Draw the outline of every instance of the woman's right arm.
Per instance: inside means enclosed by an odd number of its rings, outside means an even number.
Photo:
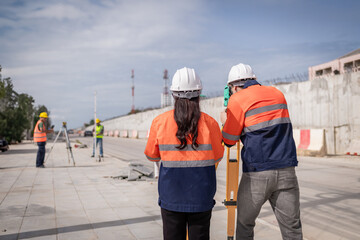
[[[148,159],[149,160],[155,162],[157,162],[161,160],[158,142],[157,139],[157,130],[156,123],[153,121],[151,126],[149,136],[146,147],[144,153]]]

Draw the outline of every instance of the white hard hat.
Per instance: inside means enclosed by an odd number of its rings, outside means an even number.
[[[246,81],[247,80],[252,79],[256,79],[256,78],[255,74],[250,66],[242,63],[239,64],[234,66],[233,66],[230,71],[228,77],[228,84],[236,82],[238,82],[240,86],[244,84]]]
[[[196,73],[194,69],[185,67],[181,69],[178,69],[174,75],[172,80],[172,84],[170,88],[170,89],[175,97],[176,96],[180,98],[186,98],[190,99],[191,98],[198,97],[200,94],[202,89],[202,85],[201,81],[199,77]]]

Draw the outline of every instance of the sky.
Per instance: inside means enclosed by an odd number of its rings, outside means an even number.
[[[159,107],[164,84],[163,73],[166,68],[169,73],[169,83],[178,68],[193,67],[203,82],[203,94],[210,96],[222,92],[227,80],[228,72],[233,65],[244,63],[251,65],[260,82],[270,79],[308,71],[308,67],[330,61],[346,54],[360,47],[360,1],[356,0],[246,0],[184,0],[180,1],[164,0],[30,0],[0,0],[0,65],[2,65],[2,77],[11,77],[16,92],[30,94],[35,100],[35,105],[45,105],[50,111],[50,116],[56,129],[61,128],[61,122],[66,121],[69,128],[77,128],[94,118],[94,96],[96,91],[97,117],[102,120],[126,114],[131,110],[132,101],[131,90],[131,70],[134,69],[135,97],[135,108]]]

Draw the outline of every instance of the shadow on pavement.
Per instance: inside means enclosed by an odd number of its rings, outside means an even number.
[[[45,163],[45,169],[51,169],[55,168],[53,169],[70,168],[80,168],[85,167],[83,168],[94,167],[98,167],[98,165],[83,165],[75,166],[71,165],[67,166],[47,166]],[[35,159],[34,161],[34,166],[14,166],[4,167],[0,167],[0,170],[10,169],[23,168],[35,168]],[[1,237],[0,239],[1,240]]]
[[[72,163],[68,166],[47,166],[45,165],[46,168],[75,168],[90,167],[98,167],[98,165],[77,165],[73,166]]]
[[[31,166],[14,166],[4,167],[0,167],[0,170],[10,169],[23,168],[35,168],[35,160],[34,162],[34,166],[33,167]]]
[[[35,149],[11,149],[11,146],[10,149],[8,151],[1,153],[5,155],[18,154],[27,154],[32,153],[36,154],[38,149],[37,148]]]

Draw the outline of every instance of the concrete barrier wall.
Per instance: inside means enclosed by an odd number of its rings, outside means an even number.
[[[288,103],[290,115],[294,128],[307,129],[324,129],[325,133],[326,154],[344,154],[351,145],[351,141],[360,139],[360,112],[359,108],[360,98],[360,73],[356,72],[339,75],[331,76],[324,78],[318,78],[311,81],[281,85],[277,86],[284,94]]]
[[[325,78],[318,78],[311,81],[296,83],[277,85],[276,87],[283,92],[287,100],[290,114],[294,129],[323,129],[324,133],[324,139],[323,143],[318,143],[325,145],[325,153],[330,154],[344,154],[350,146],[352,140],[360,139],[360,112],[359,108],[360,98],[360,72],[341,75],[330,76]],[[168,106],[167,108],[159,109],[121,117],[104,121],[103,124],[106,131],[115,130],[120,131],[120,137],[123,131],[128,131],[127,137],[131,137],[132,130],[138,130],[138,137],[145,136],[150,127],[152,120],[160,114],[173,108]],[[201,100],[201,110],[216,119],[220,125],[220,112],[224,110],[222,97]]]
[[[153,110],[125,116],[108,120],[103,121],[102,123],[104,126],[106,130],[120,130],[118,131],[126,130],[131,131],[127,134],[131,137],[132,130],[145,131],[146,131],[150,128],[152,120],[157,116],[162,113],[171,109],[172,109],[172,107],[168,107],[166,108]]]
[[[167,111],[173,109],[173,107],[165,107],[167,108],[153,110],[125,116],[121,117],[103,121],[102,123],[104,126],[106,132],[110,132],[116,130],[120,132],[120,137],[132,137],[133,130],[137,130],[139,132],[138,136],[147,136],[149,130],[153,119],[160,114]],[[216,98],[201,100],[200,103],[201,111],[205,112],[216,119],[220,123],[220,112],[224,110],[223,103],[223,99],[223,97]],[[87,129],[91,130],[94,126],[89,126]],[[124,133],[128,130],[127,134]]]
[[[326,154],[325,133],[324,129],[293,129],[293,135],[298,155],[304,155],[323,156]]]
[[[356,140],[352,140],[350,145],[347,150],[346,154],[349,155],[355,155],[359,156],[360,154],[360,139],[354,139]]]

